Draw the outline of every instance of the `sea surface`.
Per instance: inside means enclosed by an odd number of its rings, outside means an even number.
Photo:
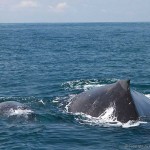
[[[75,95],[91,88],[108,84],[113,83],[120,79],[131,79],[131,88],[142,93],[150,98],[150,23],[89,23],[43,24],[38,24],[0,24],[0,102],[9,101],[16,101],[29,106],[29,110],[18,110],[9,112],[9,114],[0,117],[0,150],[8,150],[12,149],[17,150],[75,150],[119,150],[142,149],[146,150],[150,149],[150,121],[121,124],[111,124],[107,123],[107,115],[104,121],[81,114],[71,114],[67,112],[67,104]]]

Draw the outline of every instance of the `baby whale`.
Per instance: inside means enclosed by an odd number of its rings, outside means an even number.
[[[68,106],[68,111],[74,113],[81,112],[90,115],[94,117],[99,117],[105,110],[111,106],[113,106],[115,110],[114,115],[117,119],[119,121],[123,123],[125,123],[129,121],[130,120],[137,120],[142,117],[150,117],[150,99],[138,92],[131,90],[130,89],[130,80],[120,80],[115,83],[100,87],[97,87],[79,94],[74,97]]]
[[[0,115],[5,115],[3,116],[8,115],[12,112],[10,111],[21,110],[29,110],[28,106],[25,105],[15,101],[4,101],[6,102],[1,102],[0,105]]]

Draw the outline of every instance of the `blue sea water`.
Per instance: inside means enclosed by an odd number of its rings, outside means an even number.
[[[0,24],[0,102],[12,100],[28,105],[35,114],[34,119],[28,119],[28,116],[20,116],[16,114],[17,117],[11,116],[0,118],[0,149],[13,149],[17,150],[24,149],[56,150],[67,149],[72,150],[83,149],[87,150],[96,149],[107,150],[118,149],[122,150],[137,149],[150,149],[150,124],[149,122],[138,125],[134,127],[123,128],[122,126],[107,126],[96,123],[96,124],[85,122],[82,116],[77,116],[66,112],[64,104],[66,104],[72,96],[81,92],[92,86],[99,86],[106,84],[113,83],[120,79],[131,79],[131,87],[149,97],[150,93],[150,23],[68,23],[64,24]]]

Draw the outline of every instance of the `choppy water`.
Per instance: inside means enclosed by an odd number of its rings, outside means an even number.
[[[104,149],[108,150],[117,149],[125,150],[132,149],[150,149],[150,122],[141,122],[129,123],[124,125],[119,124],[115,125],[105,123],[106,119],[110,119],[113,108],[108,109],[101,119],[91,117],[79,114],[69,114],[66,110],[66,105],[73,96],[94,86],[101,86],[106,84],[113,83],[119,79],[131,79],[131,87],[136,90],[150,97],[150,23],[93,23],[89,24],[0,24],[0,102],[12,100],[28,105],[34,113],[34,116],[30,116],[30,110],[22,112],[21,110],[13,111],[6,117],[1,117],[0,122],[0,149],[59,149],[83,149],[87,150],[96,149]]]

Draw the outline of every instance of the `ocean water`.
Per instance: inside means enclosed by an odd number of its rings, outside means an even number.
[[[30,110],[18,110],[9,112],[7,116],[1,116],[0,123],[0,149],[19,149],[59,150],[63,149],[74,150],[82,149],[89,150],[96,149],[107,150],[118,149],[122,150],[139,149],[150,149],[150,122],[129,122],[126,124],[113,124],[107,123],[114,108],[109,108],[101,120],[82,114],[71,114],[67,113],[67,105],[71,98],[75,95],[93,87],[113,83],[120,79],[131,79],[131,88],[150,97],[150,23],[79,23],[73,24],[69,23],[67,24],[0,24],[0,102],[13,100],[28,105]]]

